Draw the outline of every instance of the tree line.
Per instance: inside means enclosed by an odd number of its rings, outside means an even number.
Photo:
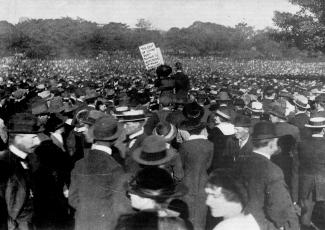
[[[28,19],[14,25],[4,21],[0,21],[0,56],[7,56],[16,53],[22,53],[31,58],[76,58],[93,57],[105,52],[126,51],[135,55],[139,55],[138,46],[152,41],[167,54],[198,56],[213,55],[223,57],[258,59],[264,59],[324,57],[325,47],[325,7],[320,6],[324,0],[305,1],[301,0],[289,0],[294,4],[300,5],[302,10],[295,14],[283,12],[276,12],[273,19],[278,29],[267,28],[263,30],[256,30],[245,23],[240,23],[233,27],[228,27],[213,23],[197,21],[187,28],[172,28],[167,31],[161,31],[153,28],[149,20],[139,19],[136,28],[130,28],[127,24],[112,22],[104,25],[100,25],[80,18],[74,19],[68,17],[57,19]]]

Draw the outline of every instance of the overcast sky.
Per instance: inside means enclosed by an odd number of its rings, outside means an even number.
[[[126,23],[132,27],[134,26],[139,18],[145,18],[151,21],[154,27],[160,29],[167,30],[172,27],[187,27],[195,21],[212,22],[228,26],[233,26],[240,22],[245,22],[257,29],[261,29],[267,26],[273,26],[272,17],[275,10],[279,11],[296,12],[299,8],[289,3],[289,0],[0,0],[0,20],[6,20],[15,24],[23,17],[34,18],[59,18],[68,16],[74,18],[78,16],[84,19],[99,23],[120,22]]]

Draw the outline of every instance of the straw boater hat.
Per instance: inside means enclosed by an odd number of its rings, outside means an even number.
[[[162,136],[166,141],[167,142],[171,141],[175,138],[177,134],[177,130],[175,126],[172,124],[168,122],[159,122],[153,130],[153,135],[155,135]]]
[[[143,142],[141,147],[138,148],[133,152],[132,157],[137,163],[145,165],[160,165],[164,164],[168,162],[174,158],[176,154],[174,150],[170,149],[167,149],[167,146],[166,141],[163,137],[155,135],[151,135],[151,136],[146,137]]]
[[[133,110],[129,111],[123,112],[121,116],[118,116],[119,121],[122,122],[133,122],[142,121],[146,119],[146,118],[145,114],[143,110]]]
[[[312,128],[325,128],[325,118],[323,117],[313,117],[312,119],[311,117],[309,121],[306,125],[305,123],[305,127]]]
[[[305,109],[309,109],[310,107],[309,103],[308,105],[308,101],[307,97],[306,97],[302,95],[297,95],[293,101],[295,105],[301,108]]]
[[[263,104],[260,102],[256,101],[252,101],[248,106],[247,108],[251,111],[257,113],[261,113],[265,112],[263,110]]]

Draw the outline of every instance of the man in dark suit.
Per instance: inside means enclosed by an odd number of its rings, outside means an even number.
[[[130,205],[128,200],[125,195],[125,191],[123,191],[123,179],[126,175],[121,166],[113,157],[111,147],[122,133],[122,126],[111,116],[107,115],[98,119],[93,126],[89,129],[89,133],[94,141],[90,151],[85,157],[77,162],[71,174],[71,182],[69,194],[69,204],[76,209],[75,220],[75,229],[96,230],[106,229],[107,230],[114,229],[117,222],[118,217],[122,214],[130,212]]]
[[[267,122],[259,122],[254,127],[252,135],[253,151],[252,153],[241,158],[236,165],[240,174],[246,182],[248,187],[248,194],[249,200],[246,208],[257,220],[262,230],[275,229],[299,229],[299,224],[297,216],[286,185],[284,179],[283,173],[279,167],[270,161],[271,156],[278,152],[277,138],[274,124]]]
[[[305,128],[305,124],[307,124],[309,120],[309,116],[307,113],[307,109],[311,108],[310,107],[309,103],[308,105],[308,100],[305,96],[301,95],[296,96],[296,97],[294,101],[296,112],[294,116],[288,122],[296,126],[301,130]]]
[[[179,62],[178,62],[175,64],[176,72],[173,76],[173,77],[175,80],[175,85],[176,99],[176,103],[186,103],[187,101],[188,92],[190,89],[190,81],[188,77],[183,71],[182,64]]]
[[[238,153],[236,153],[236,159],[249,154],[252,153],[253,147],[251,139],[250,134],[251,121],[250,118],[242,115],[238,115],[235,119],[234,121],[235,131],[235,136],[238,140]]]
[[[8,154],[2,163],[1,170],[3,170],[3,166],[7,169],[7,173],[6,177],[1,179],[1,189],[0,194],[1,200],[5,202],[7,209],[8,229],[34,229],[33,219],[34,215],[34,186],[32,173],[35,169],[31,162],[29,159],[32,155],[36,147],[40,144],[40,140],[37,134],[42,131],[37,124],[37,119],[34,115],[26,113],[20,113],[13,116],[9,121],[9,150]]]
[[[312,133],[312,137],[303,140],[298,146],[299,166],[299,202],[302,209],[301,222],[305,227],[310,227],[311,223],[311,218],[315,204],[318,202],[325,202],[325,157],[324,153],[325,149],[325,140],[324,136],[325,130],[325,117],[314,117],[316,118],[311,118],[309,122],[306,126],[310,129]]]

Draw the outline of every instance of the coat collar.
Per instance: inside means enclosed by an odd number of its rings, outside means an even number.
[[[92,144],[91,149],[92,150],[96,150],[104,152],[110,154],[108,155],[112,155],[112,149],[110,147],[102,145],[94,144]]]

